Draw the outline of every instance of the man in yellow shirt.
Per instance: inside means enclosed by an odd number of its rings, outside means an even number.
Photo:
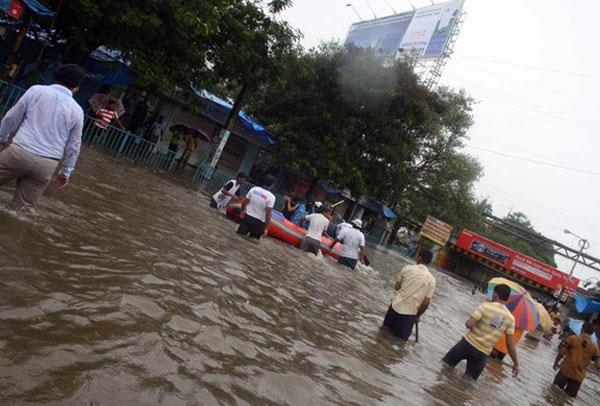
[[[406,341],[411,335],[414,324],[418,322],[419,318],[427,309],[429,305],[436,286],[435,278],[431,274],[427,266],[431,262],[432,254],[429,250],[421,249],[417,259],[417,264],[405,266],[400,272],[395,283],[395,288],[398,292],[395,298],[390,306],[384,319],[383,326],[389,329],[396,336]]]
[[[594,333],[594,328],[591,323],[585,322],[582,327],[581,335],[570,335],[561,346],[557,355],[553,368],[559,371],[554,379],[553,383],[563,389],[568,396],[575,398],[580,387],[586,375],[586,371],[590,361],[594,361],[595,367],[600,370],[600,354],[598,346],[593,341],[590,335]],[[562,363],[559,362],[564,358]]]
[[[494,289],[491,302],[485,302],[480,305],[466,322],[466,327],[470,329],[464,336],[445,356],[442,360],[447,364],[454,367],[464,359],[468,360],[465,374],[476,380],[484,369],[488,358],[493,348],[502,336],[506,334],[506,346],[513,363],[513,376],[517,377],[519,370],[516,349],[513,338],[515,327],[514,317],[504,304],[510,295],[510,289],[507,285],[499,284]]]

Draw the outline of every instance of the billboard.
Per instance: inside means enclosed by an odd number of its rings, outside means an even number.
[[[444,246],[448,240],[451,234],[452,230],[452,226],[432,216],[428,215],[426,220],[421,229],[420,233],[422,236],[431,240],[442,246]]]
[[[454,26],[460,15],[464,0],[459,0],[422,8],[407,12],[352,24],[344,43],[345,46],[352,45],[365,48],[373,48],[377,54],[386,57],[399,57],[403,55],[418,56],[424,58],[433,58],[442,55]]]
[[[551,267],[539,261],[497,243],[484,237],[467,230],[462,230],[456,245],[465,250],[491,261],[544,286],[557,291],[563,288],[567,282],[568,274]],[[579,279],[575,277],[571,277],[567,289],[570,295],[576,290],[579,283]]]
[[[460,15],[464,0],[459,1],[439,4],[423,8],[417,9],[408,28],[400,44],[400,48],[399,53],[427,58],[440,56],[443,52],[452,31]]]
[[[381,18],[352,24],[344,44],[346,46],[351,44],[357,47],[366,48],[373,48],[377,54],[386,57],[395,57],[401,42],[415,12],[411,11]]]

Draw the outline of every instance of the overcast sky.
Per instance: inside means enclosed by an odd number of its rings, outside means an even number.
[[[477,197],[488,197],[492,202],[495,215],[503,217],[511,210],[524,212],[532,221],[536,229],[548,237],[577,249],[578,238],[563,232],[565,228],[588,240],[592,246],[585,252],[600,258],[600,159],[600,139],[597,135],[600,122],[600,58],[597,52],[597,18],[600,13],[600,2],[593,0],[520,0],[466,0],[464,10],[467,14],[451,58],[446,65],[440,84],[464,89],[479,102],[474,109],[475,124],[469,132],[470,138],[466,152],[476,157],[484,166],[485,175],[476,186]],[[391,14],[411,10],[411,2],[416,8],[431,5],[431,0],[295,0],[293,8],[283,12],[283,18],[304,34],[302,44],[307,48],[329,40],[343,41],[351,24],[360,20],[356,13],[366,20]],[[573,274],[583,279],[590,277],[600,278],[600,273],[578,264]],[[559,268],[568,273],[573,263],[556,255]],[[569,170],[527,161],[540,161],[551,165],[573,169]],[[509,158],[505,154],[525,159]]]

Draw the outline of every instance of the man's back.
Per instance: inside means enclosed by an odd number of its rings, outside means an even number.
[[[508,335],[514,335],[515,320],[513,315],[504,304],[497,302],[483,302],[471,316],[477,320],[477,324],[468,331],[465,335],[465,339],[472,345],[479,350],[488,355],[490,354],[494,346],[505,332]]]
[[[566,339],[565,344],[567,346],[568,352],[564,362],[560,365],[560,371],[566,376],[579,382],[583,381],[585,377],[587,368],[590,362],[594,357],[599,355],[599,349],[590,336],[586,334],[582,334],[581,336],[572,335]]]
[[[329,220],[321,213],[315,213],[309,215],[305,217],[307,221],[310,221],[310,223],[306,236],[315,239],[319,240],[324,232],[327,228],[329,224]]]
[[[246,197],[249,201],[246,211],[249,216],[257,219],[264,222],[266,215],[266,209],[274,207],[275,200],[275,196],[268,190],[260,186],[256,186],[251,188],[247,194]]]
[[[13,140],[14,144],[36,155],[59,159],[63,157],[65,146],[70,135],[81,136],[83,117],[83,111],[73,98],[69,89],[59,85],[44,86],[38,85],[31,87],[19,101],[22,105],[17,107],[24,109],[24,119]]]
[[[436,283],[435,279],[431,274],[426,265],[421,264],[417,265],[410,265],[406,266],[401,270],[397,280],[401,285],[400,289],[392,304],[393,309],[399,314],[412,315],[416,314],[421,304],[426,297],[431,298],[435,289]]]
[[[350,227],[341,230],[337,237],[338,241],[342,241],[343,245],[341,256],[346,258],[357,259],[358,257],[358,250],[360,246],[364,246],[365,244],[364,234],[360,230]]]

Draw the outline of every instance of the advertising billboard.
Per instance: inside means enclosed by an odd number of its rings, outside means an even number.
[[[351,44],[357,47],[366,48],[373,48],[378,55],[386,57],[395,57],[401,42],[415,12],[412,11],[367,21],[363,21],[352,24],[344,44],[346,46]]]
[[[423,58],[434,58],[442,55],[454,27],[459,17],[465,0],[460,0],[421,8],[407,12],[352,24],[344,43],[345,46],[352,45],[364,48],[373,48],[378,55],[391,58],[406,55],[415,56]]]
[[[436,57],[441,55],[447,43],[454,26],[458,20],[465,0],[450,2],[417,9],[408,28],[407,29],[400,44],[399,54],[418,56],[425,58]]]
[[[455,245],[465,250],[491,261],[544,286],[557,291],[563,288],[567,281],[569,275],[530,257],[508,248],[475,233],[463,229]],[[566,288],[570,295],[576,290],[579,283],[579,279],[572,276]]]
[[[431,240],[442,246],[444,246],[448,240],[451,234],[452,230],[452,226],[432,216],[428,215],[426,220],[421,229],[420,233],[422,236]]]

